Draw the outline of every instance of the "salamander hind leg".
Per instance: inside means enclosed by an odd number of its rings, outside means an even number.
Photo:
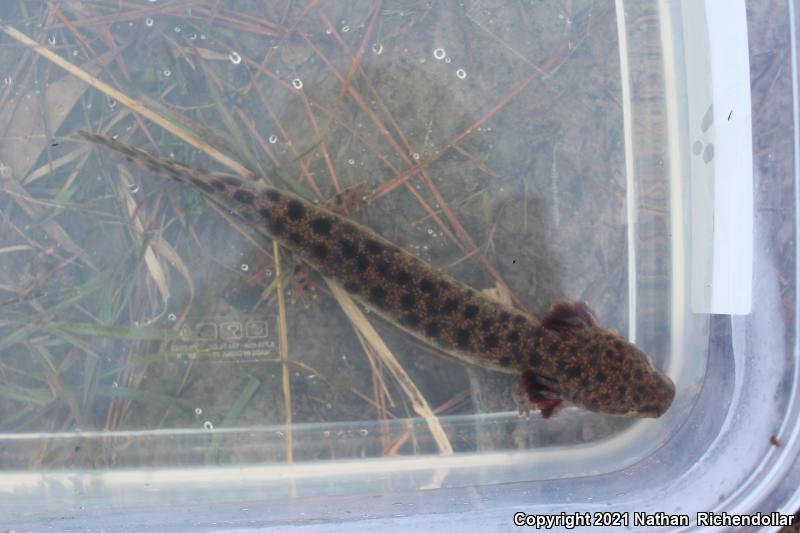
[[[548,383],[550,381],[538,374],[530,370],[524,370],[512,391],[512,396],[518,407],[520,415],[525,416],[529,416],[531,411],[536,410],[540,410],[542,418],[549,418],[558,412],[562,408],[563,400],[556,389]]]
[[[304,264],[297,263],[294,267],[291,279],[292,303],[299,303],[308,309],[312,300],[316,299],[316,289],[309,270]]]
[[[324,202],[323,207],[338,214],[345,216],[353,215],[367,205],[370,194],[367,184],[362,182],[345,189],[331,198]]]

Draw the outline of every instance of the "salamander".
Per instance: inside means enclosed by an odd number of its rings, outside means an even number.
[[[80,131],[83,136],[118,153],[145,170],[192,187],[210,201],[225,207],[291,251],[294,256],[343,286],[358,302],[409,334],[466,363],[521,376],[513,393],[521,414],[538,408],[545,418],[556,412],[565,400],[590,411],[612,415],[658,417],[667,411],[675,395],[675,386],[668,376],[656,368],[644,351],[615,332],[600,327],[588,305],[578,302],[557,302],[541,321],[527,313],[493,300],[397,246],[364,225],[282,189],[256,184],[248,179],[196,169],[154,155],[106,136]]]

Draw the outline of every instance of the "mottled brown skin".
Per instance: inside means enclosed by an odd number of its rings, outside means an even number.
[[[546,417],[553,413],[563,398],[589,410],[609,414],[657,418],[668,409],[674,396],[674,387],[669,378],[655,368],[644,352],[615,333],[596,326],[589,310],[582,304],[558,303],[541,323],[529,315],[492,300],[396,246],[364,226],[288,192],[270,187],[257,186],[236,177],[214,174],[155,157],[143,151],[99,135],[81,132],[84,137],[118,152],[137,165],[159,175],[191,185],[211,201],[230,209],[268,234],[316,270],[340,283],[355,299],[407,332],[466,362],[505,373],[522,374],[516,395],[521,413],[538,407]]]

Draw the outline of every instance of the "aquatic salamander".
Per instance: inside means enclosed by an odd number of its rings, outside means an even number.
[[[184,183],[253,224],[320,273],[337,281],[359,302],[412,335],[465,362],[501,372],[521,375],[514,394],[521,413],[538,407],[545,417],[552,415],[564,399],[591,411],[615,415],[658,417],[669,408],[676,392],[671,379],[657,369],[642,350],[614,332],[599,327],[588,307],[583,303],[563,302],[555,304],[541,322],[530,315],[492,300],[398,247],[365,226],[284,190],[254,184],[241,178],[215,174],[156,157],[144,151],[98,134],[79,132],[87,139],[112,149],[147,171]]]

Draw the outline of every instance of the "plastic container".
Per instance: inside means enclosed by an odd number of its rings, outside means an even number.
[[[252,111],[203,119],[255,126],[292,178],[330,173],[315,145],[296,146],[297,134],[343,125],[321,121],[336,104],[360,150],[325,136],[336,173],[356,181],[369,172],[384,172],[383,185],[421,160],[445,202],[459,202],[456,213],[500,275],[535,313],[557,297],[588,300],[604,324],[636,340],[675,381],[678,392],[672,408],[657,420],[623,420],[568,409],[551,420],[520,421],[500,394],[510,383],[443,363],[378,323],[378,329],[433,408],[463,404],[471,389],[472,405],[432,419],[414,416],[414,407],[378,359],[366,361],[347,321],[328,295],[321,295],[314,310],[289,312],[291,365],[283,365],[275,296],[261,308],[247,276],[262,269],[228,223],[219,217],[193,234],[181,221],[159,227],[152,249],[120,261],[141,268],[94,285],[104,271],[103,240],[78,246],[91,254],[76,275],[48,285],[69,299],[145,286],[157,309],[130,297],[139,314],[85,300],[82,309],[41,322],[31,308],[2,324],[3,393],[0,397],[0,513],[4,527],[20,530],[41,526],[175,529],[286,526],[325,530],[418,529],[511,530],[515,513],[567,518],[586,513],[606,526],[638,529],[642,512],[665,527],[696,527],[701,513],[794,513],[800,503],[796,279],[798,127],[796,15],[793,3],[754,6],[746,15],[743,1],[574,3],[520,6],[484,0],[456,8],[383,6],[376,16],[368,3],[322,8],[285,41],[265,21],[277,14],[247,15],[220,10],[218,23],[200,6],[186,14],[155,5],[109,23],[138,46],[163,41],[171,53],[153,57],[152,78],[138,86],[141,101],[161,97],[190,114],[190,106],[223,102],[235,89]],[[366,222],[440,266],[456,263],[455,273],[478,287],[493,285],[484,264],[463,259],[441,227],[426,222],[406,191],[368,208]],[[362,103],[388,124],[386,108],[339,90],[367,31],[361,66],[381,91],[397,90],[387,102],[417,151],[380,160],[390,141],[370,128]],[[96,195],[116,196],[124,224],[146,251],[145,226],[131,221],[161,194],[181,202],[191,224],[217,215],[193,212],[185,191],[121,172],[131,197],[100,175]],[[249,84],[261,60],[255,26],[275,45],[284,69],[266,68],[265,80],[285,93],[281,101],[262,80]],[[190,164],[213,165],[159,130],[160,149]],[[388,409],[354,401],[364,389],[385,387]],[[202,87],[191,77],[203,60],[213,65],[216,82]],[[267,160],[243,148],[257,146],[255,133],[238,153],[250,168]],[[66,390],[36,381],[47,368],[58,370]],[[357,70],[349,72],[354,93],[372,94]],[[83,103],[117,106],[91,87]],[[414,177],[408,187],[431,200],[426,178]],[[233,19],[247,37],[230,51]],[[63,134],[88,125],[73,117],[58,130]],[[24,180],[29,195],[44,197],[49,189]],[[114,161],[101,154],[103,173],[116,176]],[[187,268],[163,257],[192,257],[191,246],[198,247]],[[167,286],[155,281],[159,265],[169,269]],[[176,88],[192,88],[175,101],[163,96]],[[330,99],[315,108],[315,86]],[[90,124],[107,127],[89,106]],[[66,170],[54,170],[54,184],[64,183]],[[303,122],[309,108],[322,123]],[[21,234],[38,239],[37,229],[26,226]],[[207,304],[224,298],[243,306]],[[422,112],[403,109],[405,98]],[[294,418],[284,416],[289,400]]]

